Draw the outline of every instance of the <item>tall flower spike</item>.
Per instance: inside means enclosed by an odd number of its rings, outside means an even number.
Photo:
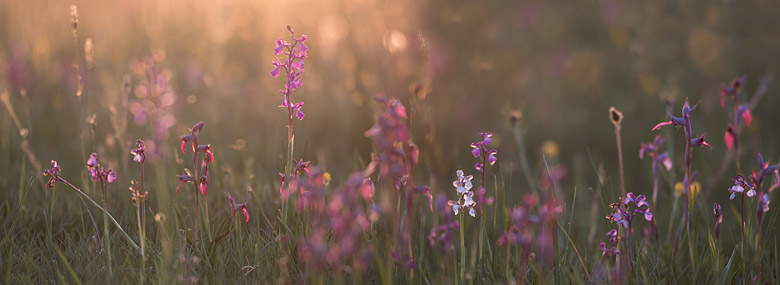
[[[457,178],[453,183],[454,188],[455,187],[458,194],[458,200],[454,201],[452,200],[448,201],[448,205],[452,207],[454,214],[457,215],[463,210],[468,209],[469,213],[472,217],[476,217],[476,212],[474,208],[477,203],[473,200],[474,192],[470,191],[472,187],[471,179],[474,178],[470,175],[466,177],[461,169],[456,172]]]

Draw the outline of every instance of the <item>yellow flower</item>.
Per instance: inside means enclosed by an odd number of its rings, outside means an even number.
[[[691,185],[691,191],[694,197],[700,193],[702,187],[699,181],[693,181]],[[683,194],[684,190],[683,183],[678,181],[675,185],[674,190],[674,195],[675,197],[679,197]]]
[[[326,187],[328,186],[330,181],[331,181],[331,174],[328,172],[324,172],[323,174],[323,178],[324,184]]]
[[[547,140],[542,144],[541,149],[543,154],[548,157],[555,157],[557,156],[559,152],[559,148],[558,144],[554,141],[550,140]]]

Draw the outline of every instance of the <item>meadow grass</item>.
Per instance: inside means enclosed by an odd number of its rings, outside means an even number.
[[[0,98],[8,112],[2,113],[4,142],[3,185],[8,185],[0,209],[3,236],[0,242],[0,279],[5,283],[231,283],[394,284],[398,283],[469,284],[703,283],[710,284],[779,283],[777,213],[768,207],[780,179],[777,168],[758,154],[756,172],[749,176],[738,150],[741,116],[735,98],[731,115],[734,175],[697,172],[692,157],[722,151],[700,152],[694,146],[709,146],[704,135],[694,138],[690,118],[694,109],[685,100],[681,117],[669,116],[652,130],[671,124],[683,128],[685,142],[684,157],[676,157],[671,142],[684,136],[670,131],[641,146],[640,156],[652,157],[652,185],[635,185],[624,177],[621,112],[610,108],[610,120],[614,124],[618,154],[617,176],[603,169],[614,160],[590,156],[590,167],[573,168],[573,175],[564,163],[557,145],[548,144],[541,155],[527,155],[526,129],[540,127],[523,125],[520,112],[512,112],[502,124],[511,124],[512,133],[467,133],[474,143],[457,148],[477,161],[448,160],[435,153],[435,145],[449,143],[432,139],[434,135],[411,131],[431,108],[415,88],[409,113],[401,99],[377,97],[376,123],[360,139],[373,142],[373,153],[354,152],[354,166],[319,166],[306,160],[316,145],[302,147],[295,159],[293,119],[304,125],[303,102],[292,102],[291,91],[302,87],[303,59],[307,58],[306,35],[298,37],[288,25],[291,42],[277,41],[274,66],[271,76],[286,76],[281,105],[286,111],[286,149],[278,162],[265,162],[249,152],[233,153],[225,130],[207,129],[202,120],[181,137],[169,135],[172,125],[158,125],[172,112],[167,104],[166,72],[158,66],[165,56],[154,55],[138,63],[143,74],[140,85],[150,91],[141,98],[161,99],[147,105],[152,121],[138,128],[151,129],[151,141],[137,140],[133,149],[124,123],[131,114],[120,112],[127,102],[111,110],[113,138],[126,141],[110,145],[96,140],[102,136],[92,116],[90,129],[56,143],[42,143],[48,150],[30,148],[30,131],[14,111],[20,106],[4,91]],[[702,190],[697,179],[726,181],[732,188]],[[580,190],[565,179],[568,175],[586,178],[591,187]],[[112,165],[123,165],[119,173],[98,166],[97,151]],[[436,167],[454,170],[447,181],[434,181]],[[741,197],[737,200],[710,207],[715,197],[728,197],[729,191]],[[78,109],[101,112],[99,105],[85,106],[79,81]],[[57,152],[58,147],[81,144],[81,154]],[[494,136],[505,141],[501,152],[489,148]],[[724,92],[737,99],[736,80]],[[40,161],[37,151],[53,157]],[[502,152],[513,147],[517,158]],[[127,167],[129,160],[139,163],[140,168]],[[200,138],[208,138],[214,144],[199,144]],[[78,47],[77,25],[74,19],[74,37]],[[479,178],[479,185],[471,185],[474,174]],[[94,161],[84,156],[94,151]],[[759,106],[744,105],[748,111]]]

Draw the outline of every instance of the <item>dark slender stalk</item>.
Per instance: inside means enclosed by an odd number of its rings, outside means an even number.
[[[634,262],[633,252],[632,241],[632,230],[633,232],[631,221],[629,221],[629,227],[627,233],[627,240],[628,246],[629,258],[633,276],[636,277],[636,272]]]
[[[758,230],[756,238],[756,253],[755,257],[756,263],[756,277],[755,282],[760,283],[761,279],[761,257],[760,253],[761,245],[761,237],[762,227],[760,221],[758,225]]]
[[[616,139],[618,154],[619,170],[621,186],[621,191],[622,195],[625,195],[626,193],[624,174],[624,170],[623,157],[621,137],[620,131],[621,129],[619,124],[617,124],[615,130]]]

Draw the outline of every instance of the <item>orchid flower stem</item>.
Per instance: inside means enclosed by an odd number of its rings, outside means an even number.
[[[460,239],[461,243],[460,250],[460,257],[461,261],[460,268],[460,284],[463,284],[465,280],[464,278],[465,276],[465,259],[466,261],[465,252],[464,228],[464,218],[465,212],[458,216],[460,216],[460,225],[459,223]]]
[[[142,266],[140,271],[141,275],[140,282],[142,283],[144,282],[145,260],[146,262],[145,249],[146,226],[145,219],[145,198],[138,198],[138,212],[140,212],[139,223],[140,238],[141,248]],[[145,195],[144,180],[144,164],[143,159],[140,163],[140,193]]]
[[[744,193],[740,194],[741,200],[741,240],[742,238],[741,247],[742,259],[743,269],[744,271],[745,265],[745,225],[744,204]]]
[[[621,191],[622,195],[626,195],[625,180],[623,162],[622,146],[621,137],[621,129],[619,125],[616,125],[615,132],[617,146],[619,167],[620,181]]]

